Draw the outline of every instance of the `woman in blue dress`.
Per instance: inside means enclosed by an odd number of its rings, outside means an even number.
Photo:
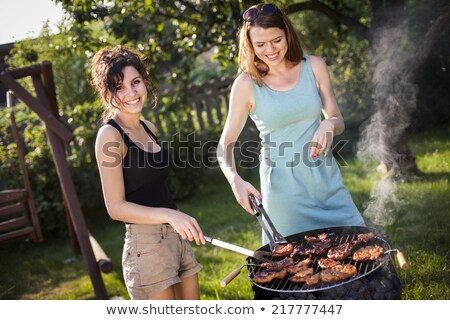
[[[331,151],[334,136],[344,132],[344,121],[335,98],[327,66],[321,57],[304,55],[299,39],[287,15],[273,4],[258,4],[246,10],[243,17],[244,21],[239,34],[239,74],[233,84],[230,95],[229,112],[219,144],[218,155],[220,166],[230,185],[237,200],[246,211],[253,214],[248,197],[251,193],[262,199],[263,204],[278,231],[284,236],[320,228],[339,226],[359,226],[364,224],[364,220],[353,202],[350,194],[343,184],[339,169]],[[259,131],[261,140],[260,171],[261,193],[253,186],[239,176],[232,150],[246,122],[248,115],[254,121]],[[263,244],[268,243],[263,233]]]

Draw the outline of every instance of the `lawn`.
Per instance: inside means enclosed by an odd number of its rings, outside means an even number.
[[[388,211],[392,224],[386,226],[372,225],[386,232],[394,247],[404,252],[410,264],[409,270],[398,270],[404,284],[402,300],[450,299],[449,247],[450,239],[449,224],[450,190],[449,186],[450,168],[450,145],[448,128],[440,128],[430,131],[415,133],[410,140],[410,145],[417,158],[418,173],[408,179],[392,183],[394,200],[389,203]],[[18,241],[0,246],[0,299],[94,299],[93,289],[82,257],[74,255],[69,239],[47,240],[40,245]],[[261,230],[255,218],[245,213],[235,201],[227,182],[219,170],[206,174],[202,184],[189,200],[178,202],[180,209],[195,216],[200,223],[206,235],[251,249],[259,249]],[[193,244],[197,258],[204,268],[200,274],[201,298],[205,300],[253,299],[251,285],[246,276],[246,268],[226,287],[222,288],[218,282],[233,270],[244,266],[245,256],[207,244],[198,247]],[[108,294],[113,298],[129,299],[123,283],[120,262],[124,231],[123,223],[111,221],[102,208],[85,210],[89,229],[112,260],[114,267],[113,273],[103,275]],[[347,158],[348,166],[341,166],[343,178],[357,205],[363,213],[371,202],[371,189],[379,180],[375,163],[362,162],[353,158]],[[258,183],[257,172],[249,170],[241,173],[257,187]]]

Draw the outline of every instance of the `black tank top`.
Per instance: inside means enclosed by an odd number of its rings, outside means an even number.
[[[124,142],[128,148],[128,151],[122,162],[126,201],[132,202],[141,205],[153,207],[161,207],[177,209],[175,202],[172,200],[166,181],[170,171],[170,156],[168,151],[161,146],[160,152],[147,152],[133,142],[117,123],[113,119],[109,119],[106,123],[117,129],[121,135]],[[148,134],[151,137],[159,144],[156,137],[141,119],[140,123]]]

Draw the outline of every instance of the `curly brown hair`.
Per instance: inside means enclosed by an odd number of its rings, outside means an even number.
[[[152,106],[155,107],[157,103],[157,99],[145,62],[145,57],[133,48],[122,45],[118,45],[113,47],[106,47],[98,51],[94,56],[91,62],[91,75],[92,73],[91,83],[102,99],[105,104],[105,109],[101,117],[101,122],[104,123],[114,114],[114,108],[118,108],[113,102],[117,92],[117,86],[122,83],[124,78],[123,69],[128,66],[134,66],[141,76],[148,90],[152,97]]]

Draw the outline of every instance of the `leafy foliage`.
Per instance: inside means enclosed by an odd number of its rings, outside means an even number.
[[[16,43],[7,61],[12,69],[48,60],[52,62],[61,117],[74,129],[75,137],[67,149],[75,183],[83,205],[98,205],[102,200],[93,151],[95,136],[99,126],[98,119],[102,106],[89,84],[89,61],[98,48],[119,43],[133,45],[146,56],[160,99],[156,112],[164,121],[160,134],[160,140],[171,144],[174,157],[185,160],[200,155],[188,138],[194,133],[202,143],[211,143],[218,140],[222,124],[213,125],[200,134],[185,118],[192,111],[190,88],[212,79],[231,77],[236,73],[237,31],[241,23],[244,9],[260,1],[204,0],[145,0],[112,1],[94,0],[54,0],[62,4],[67,18],[59,25],[59,34],[51,34],[48,25],[44,25],[39,37]],[[348,27],[317,11],[305,10],[289,14],[309,54],[323,56],[328,63],[336,95],[348,128],[358,129],[359,125],[373,113],[371,44]],[[39,120],[23,104],[14,108],[19,124],[23,130],[28,152],[27,157],[39,208],[52,223],[43,223],[53,229],[62,229],[63,219],[56,223],[56,217],[63,217],[63,207],[54,167],[44,132]],[[418,126],[448,119],[448,73],[450,67],[449,32],[442,31],[442,45],[434,50],[419,82],[420,87],[419,101],[423,106],[417,117],[431,120],[413,124]],[[405,27],[409,32],[408,39],[420,39],[433,19],[448,8],[445,0],[434,0],[434,7],[422,0],[405,0]],[[0,186],[10,188],[22,185],[17,170],[17,155],[9,132],[8,111],[0,109],[0,163],[3,169],[0,178]],[[372,1],[336,1],[332,0],[310,1],[283,0],[276,3],[281,7],[290,8],[297,4],[324,4],[336,12],[351,18],[370,29],[373,20]],[[177,199],[189,196],[197,187],[198,176],[204,174],[200,168],[174,168],[169,183]],[[155,121],[154,111],[148,108],[145,117]],[[32,90],[30,82],[21,81],[25,87]],[[179,147],[187,144],[191,151]],[[209,160],[204,160],[205,167]]]

